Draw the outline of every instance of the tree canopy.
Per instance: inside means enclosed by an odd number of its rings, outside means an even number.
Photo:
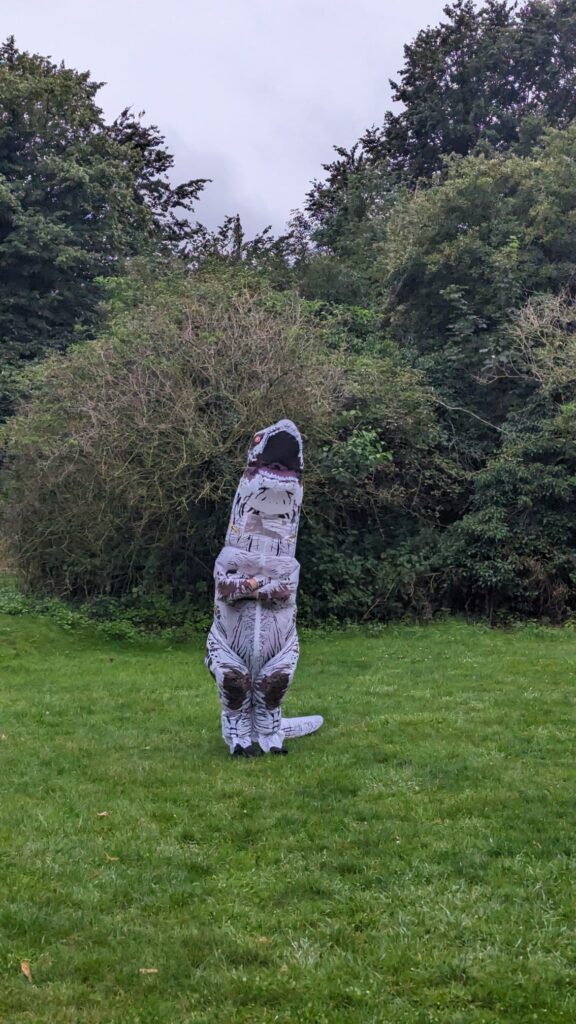
[[[404,46],[404,62],[397,81],[390,81],[393,101],[402,105],[399,112],[387,111],[382,125],[369,128],[352,148],[336,147],[337,159],[325,165],[326,179],[315,183],[308,196],[307,209],[319,241],[331,245],[339,235],[338,224],[363,219],[374,198],[374,169],[382,190],[402,184],[412,188],[443,169],[445,157],[454,154],[464,156],[479,151],[501,153],[512,148],[527,154],[547,126],[566,127],[576,116],[576,11],[571,0],[534,0],[521,4],[504,0],[487,0],[479,8],[473,0],[457,0],[444,6],[445,21],[420,31],[414,41]]]

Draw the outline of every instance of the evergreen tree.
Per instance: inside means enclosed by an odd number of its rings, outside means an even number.
[[[337,251],[343,237],[347,238],[358,223],[366,221],[375,202],[399,185],[410,187],[442,170],[445,158],[452,154],[466,155],[475,151],[500,152],[513,148],[528,154],[547,126],[566,127],[576,116],[576,10],[573,0],[530,0],[521,6],[504,0],[487,0],[478,10],[473,0],[456,0],[444,8],[445,21],[420,31],[413,42],[404,47],[404,62],[398,81],[391,81],[393,101],[403,105],[399,113],[387,112],[382,127],[371,127],[351,149],[336,147],[337,159],[325,165],[326,181],[315,182],[307,198],[307,210],[316,241]]]
[[[80,73],[41,56],[19,51],[12,37],[0,49],[0,362],[4,383],[4,397],[0,386],[0,417],[10,409],[10,381],[15,367],[42,355],[47,349],[64,349],[78,334],[78,329],[89,332],[96,322],[101,294],[100,278],[119,273],[123,259],[152,247],[182,248],[192,229],[182,215],[190,210],[204,183],[200,180],[173,187],[166,176],[173,162],[158,131],[124,111],[112,126],[106,124],[95,98],[101,84],[93,81],[88,73]]]

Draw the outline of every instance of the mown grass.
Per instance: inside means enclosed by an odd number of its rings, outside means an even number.
[[[453,621],[427,627],[393,627],[374,635],[355,632],[307,637],[287,711],[325,713],[327,723],[319,735],[292,743],[289,758],[231,761],[219,738],[217,701],[202,661],[202,641],[175,648],[159,642],[125,645],[62,630],[41,617],[1,617],[2,630],[0,1000],[1,1022],[118,1024],[382,1022],[386,1024],[476,1024],[576,1021],[574,881],[574,718],[576,633],[528,627],[504,633]],[[31,962],[32,984],[19,971],[22,959]]]

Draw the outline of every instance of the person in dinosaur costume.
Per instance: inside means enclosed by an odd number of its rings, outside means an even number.
[[[292,421],[284,419],[257,432],[250,443],[247,463],[234,499],[225,544],[215,562],[215,605],[214,620],[208,636],[206,663],[216,682],[222,708],[222,735],[234,757],[251,757],[263,753],[286,754],[284,740],[314,732],[323,722],[322,716],[282,719],[281,706],[297,666],[299,649],[296,627],[296,602],[300,567],[295,554],[302,498],[303,448],[301,435]]]

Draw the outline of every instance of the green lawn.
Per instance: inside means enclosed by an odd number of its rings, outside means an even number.
[[[376,634],[352,632],[304,638],[302,661],[286,709],[293,714],[322,711],[327,723],[319,735],[291,743],[289,758],[229,759],[219,736],[218,705],[203,663],[201,641],[176,648],[157,642],[127,645],[62,630],[42,617],[4,617],[0,617],[2,709],[0,723],[0,1022],[125,1024],[381,1022],[385,1024],[573,1023],[576,1019],[574,866],[575,822],[574,717],[576,633],[529,627],[505,633],[451,621],[428,627],[393,627]],[[19,971],[22,959],[30,961],[32,984]]]

